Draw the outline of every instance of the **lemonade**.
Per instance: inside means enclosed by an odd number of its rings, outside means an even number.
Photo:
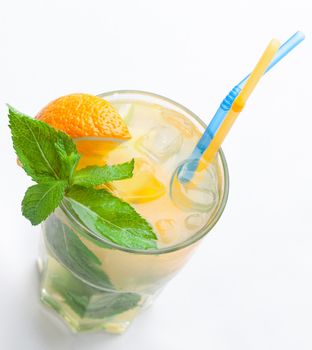
[[[209,231],[219,218],[226,202],[228,188],[226,164],[221,152],[209,167],[201,170],[198,182],[180,188],[178,194],[172,186],[172,176],[179,165],[189,156],[204,129],[203,123],[185,108],[169,100],[156,95],[140,92],[116,92],[103,95],[120,113],[127,125],[132,137],[125,141],[105,139],[95,141],[91,138],[79,138],[75,140],[79,151],[83,154],[79,164],[80,169],[90,165],[111,165],[130,161],[133,157],[135,161],[134,173],[132,178],[101,185],[107,190],[132,205],[140,215],[149,222],[157,236],[157,248],[149,250],[131,249],[119,246],[97,235],[97,227],[88,227],[64,198],[62,205],[43,223],[43,238],[40,264],[42,280],[41,285],[41,299],[63,317],[73,330],[77,331],[103,329],[115,333],[122,333],[141,309],[147,307],[159,293],[166,282],[170,280],[189,257],[199,239]]]

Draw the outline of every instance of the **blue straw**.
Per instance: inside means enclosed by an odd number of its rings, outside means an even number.
[[[211,141],[224,119],[232,105],[235,99],[238,95],[248,79],[249,75],[247,75],[241,82],[234,87],[224,99],[219,107],[210,123],[198,142],[189,158],[185,161],[177,172],[178,180],[182,183],[186,183],[191,180],[197,168],[199,160],[209,145]],[[305,36],[302,32],[298,31],[283,44],[279,49],[265,73],[266,73],[272,68],[302,41],[304,40]]]

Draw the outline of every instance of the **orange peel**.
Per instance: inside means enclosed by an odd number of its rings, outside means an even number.
[[[36,118],[47,123],[53,127],[66,133],[73,138],[82,138],[86,137],[103,138],[125,140],[132,138],[125,123],[115,107],[108,102],[101,98],[93,95],[78,93],[69,95],[63,96],[51,102],[46,106],[37,114]]]

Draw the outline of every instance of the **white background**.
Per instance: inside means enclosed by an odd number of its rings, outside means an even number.
[[[0,292],[0,349],[58,350],[69,349],[145,350],[198,349],[228,350],[273,349],[312,349],[312,155],[312,116],[311,112],[312,90],[312,0],[212,1],[128,0],[71,0],[35,1],[0,0],[0,181],[1,185]],[[231,180],[229,201],[222,218],[178,277],[169,284],[153,308],[140,316],[123,336],[114,336],[101,333],[73,335],[56,319],[45,311],[38,301],[38,284],[35,265],[39,232],[20,215],[20,202],[30,181],[15,162],[7,122],[5,103],[9,103],[24,112],[33,115],[50,100],[67,93],[78,92],[99,93],[115,89],[141,89],[164,95],[185,105],[208,122],[228,90],[249,72],[270,39],[275,36],[283,41],[300,28],[308,36],[303,43],[263,79],[223,146],[228,162]]]

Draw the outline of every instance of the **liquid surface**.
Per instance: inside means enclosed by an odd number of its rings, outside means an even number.
[[[173,110],[167,109],[159,105],[142,102],[120,101],[113,103],[127,124],[132,137],[129,141],[120,142],[110,141],[92,141],[84,140],[78,141],[78,148],[84,155],[78,166],[82,167],[94,164],[101,165],[107,164],[111,165],[135,159],[134,178],[114,182],[105,187],[119,197],[131,204],[152,226],[158,237],[158,248],[175,245],[187,239],[197,232],[207,223],[218,204],[220,189],[220,171],[216,161],[209,166],[199,171],[193,181],[183,187],[178,183],[170,190],[172,176],[179,165],[189,156],[201,135],[199,131],[189,119]]]

